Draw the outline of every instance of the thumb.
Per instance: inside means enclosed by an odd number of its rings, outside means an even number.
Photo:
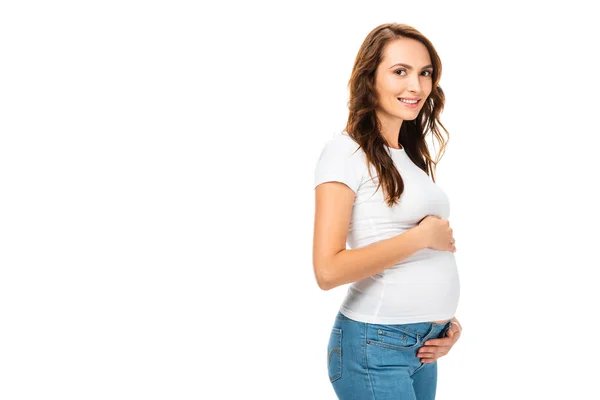
[[[452,329],[451,330],[451,326],[450,328],[447,332],[446,335],[447,336],[451,338],[454,336],[454,333]]]

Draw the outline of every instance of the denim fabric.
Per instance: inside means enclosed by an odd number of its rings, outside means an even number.
[[[425,341],[432,338],[444,337],[452,323],[438,324],[431,322],[388,325],[359,322],[350,319],[338,312],[329,338],[327,358],[329,377],[338,398],[342,400],[354,399],[359,400],[434,400],[437,386],[437,362],[422,364],[416,354]]]

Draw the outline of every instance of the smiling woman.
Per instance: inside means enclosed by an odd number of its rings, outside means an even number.
[[[324,146],[315,170],[315,223],[313,245],[313,266],[318,286],[325,290],[350,283],[346,297],[337,314],[329,339],[327,360],[330,380],[339,399],[399,398],[429,400],[435,399],[438,357],[446,355],[461,333],[453,327],[460,289],[453,234],[449,224],[449,199],[443,190],[435,184],[434,168],[441,155],[434,161],[429,154],[425,139],[427,132],[434,134],[444,149],[445,145],[440,129],[445,130],[438,118],[446,100],[440,86],[441,62],[432,44],[417,29],[401,24],[383,24],[369,33],[359,50],[349,83],[350,92],[349,115],[345,131]]]

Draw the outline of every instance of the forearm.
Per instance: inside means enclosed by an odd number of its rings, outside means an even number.
[[[357,281],[376,274],[398,263],[418,251],[426,248],[424,237],[421,229],[417,226],[391,238],[383,240],[361,248],[349,250],[343,250],[330,259],[328,265],[320,269],[323,271],[320,282],[321,289],[327,290],[348,283]]]

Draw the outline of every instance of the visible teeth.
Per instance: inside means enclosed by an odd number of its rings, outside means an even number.
[[[411,104],[416,104],[417,102],[417,100],[407,100],[400,98],[399,99],[400,101]]]

